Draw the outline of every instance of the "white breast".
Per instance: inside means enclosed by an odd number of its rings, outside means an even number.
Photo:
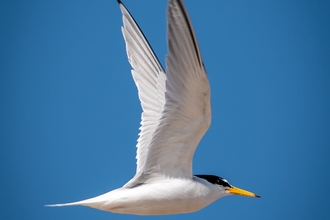
[[[93,201],[93,208],[97,208],[102,210],[125,214],[148,215],[153,215],[174,214],[192,212],[200,210],[214,201],[224,195],[217,186],[195,177],[195,181],[191,179],[174,179],[162,180],[161,182],[141,185],[133,188],[121,188],[102,195],[102,198],[98,198],[99,202],[97,204]],[[91,204],[84,204],[87,206],[91,206]]]

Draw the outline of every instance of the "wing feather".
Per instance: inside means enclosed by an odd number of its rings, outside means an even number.
[[[166,75],[158,60],[137,24],[124,6],[119,1],[123,16],[124,25],[122,29],[126,44],[128,57],[132,67],[132,75],[137,86],[143,111],[139,137],[137,147],[137,171],[135,177],[128,182],[124,187],[132,187],[163,176],[182,178],[192,178],[192,161],[195,150],[198,144],[210,125],[211,121],[210,87],[202,60],[199,48],[191,22],[182,0],[169,0],[167,13],[168,23],[167,31],[168,53],[166,60]]]
[[[181,0],[170,0],[167,12],[168,22],[168,31],[167,35],[168,45],[168,55],[166,58],[166,78],[165,106],[158,126],[153,135],[149,148],[144,174],[159,174],[173,177],[192,178],[192,161],[195,150],[202,137],[210,126],[211,120],[210,88],[198,45],[188,14]]]
[[[137,158],[137,165],[136,174],[139,175],[142,171],[145,165],[148,149],[154,132],[158,124],[165,101],[165,84],[166,76],[162,67],[159,61],[139,27],[129,12],[121,2],[119,2],[123,17],[123,24],[122,31],[126,44],[127,55],[132,68],[132,75],[138,90],[139,97],[143,111],[141,117],[141,124],[137,147],[136,160]]]

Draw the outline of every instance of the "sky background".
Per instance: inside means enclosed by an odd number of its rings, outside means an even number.
[[[203,219],[314,219],[323,220],[330,218],[330,62],[330,1],[287,0],[273,1],[229,1],[225,0],[185,1],[196,32],[211,86],[213,115],[212,125],[197,149],[194,159],[194,174],[216,174],[229,180],[231,184],[260,194],[261,199],[233,196],[222,198],[201,211],[189,214],[154,217],[144,217],[114,214],[83,207],[45,208],[44,204],[71,202],[92,197],[122,186],[135,174],[135,150],[141,111],[136,89],[130,73],[130,69],[120,28],[122,23],[120,10],[115,0],[88,1],[84,0],[38,0],[24,1],[0,1],[0,184],[1,188],[0,205],[0,219],[28,219],[39,220],[94,219]],[[139,24],[163,64],[166,51],[166,0],[125,0],[124,2]]]

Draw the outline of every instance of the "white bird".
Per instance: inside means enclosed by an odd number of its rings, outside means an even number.
[[[93,198],[71,203],[50,205],[48,206],[66,206],[81,205],[115,213],[143,215],[161,215],[193,212],[203,208],[220,198],[232,194],[255,197],[261,197],[253,193],[234,187],[225,179],[212,175],[192,175],[192,161],[195,150],[202,137],[210,126],[211,120],[210,87],[195,34],[189,17],[182,0],[169,0],[167,12],[167,32],[168,54],[166,58],[166,73],[151,47],[137,24],[122,2],[118,1],[123,17],[123,24],[122,31],[126,44],[127,55],[132,68],[132,75],[137,87],[143,111],[136,156],[137,162],[136,175],[122,187]]]

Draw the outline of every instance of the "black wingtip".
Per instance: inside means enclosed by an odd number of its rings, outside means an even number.
[[[118,4],[122,4],[122,1],[121,0],[117,0]]]
[[[257,194],[255,194],[256,199],[257,198],[261,198],[261,196]]]

